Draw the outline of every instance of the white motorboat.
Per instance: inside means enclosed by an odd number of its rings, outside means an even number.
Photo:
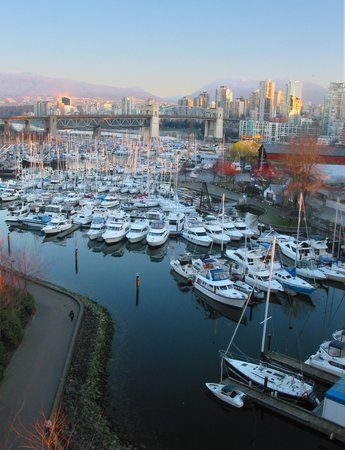
[[[319,347],[318,351],[314,354],[309,357],[305,362],[307,364],[335,375],[341,377],[345,376],[345,341],[341,339],[333,339],[333,340],[322,343]]]
[[[273,273],[273,279],[279,282],[283,287],[285,291],[290,292],[303,294],[308,295],[312,294],[315,290],[316,286],[312,285],[303,279],[297,276],[296,275],[295,269],[289,270],[282,268],[278,269],[275,269]]]
[[[203,221],[204,227],[208,236],[212,238],[214,244],[225,245],[230,242],[230,238],[223,230],[219,222],[214,215],[208,215],[204,217]]]
[[[168,240],[169,236],[169,231],[168,224],[167,222],[163,220],[158,220],[160,221],[152,221],[149,227],[149,231],[146,237],[147,243],[150,247],[157,247],[162,245]]]
[[[9,188],[3,191],[2,192],[0,196],[0,200],[3,202],[8,202],[13,201],[18,199],[20,195],[19,191],[16,189]]]
[[[213,241],[211,237],[207,235],[206,231],[202,222],[194,218],[186,220],[185,226],[182,232],[182,237],[188,241],[196,245],[204,247],[209,247]]]
[[[232,384],[212,383],[205,383],[206,387],[218,398],[228,404],[237,408],[241,408],[244,406],[246,397],[245,393],[235,388]]]
[[[195,289],[215,301],[237,308],[242,308],[247,300],[248,299],[248,295],[236,289],[233,282],[229,279],[229,271],[222,267],[216,267],[211,263],[204,261],[203,268],[196,273],[194,284]]]
[[[271,293],[283,292],[284,290],[283,286],[276,280],[270,280],[270,275],[269,271],[265,269],[266,270],[258,270],[254,272],[248,272],[244,277],[244,281],[251,286],[263,291],[268,292],[269,289]]]
[[[73,227],[71,220],[70,220],[65,217],[61,215],[62,216],[57,216],[52,218],[50,222],[45,226],[42,229],[46,236],[49,236],[60,233],[69,229]]]
[[[192,259],[190,255],[182,255],[178,258],[170,261],[170,266],[172,270],[173,270],[179,275],[183,278],[187,280],[188,283],[192,284],[194,280],[196,272],[196,270],[194,266],[193,265]]]
[[[13,209],[9,208],[8,213],[5,217],[5,221],[8,222],[13,223],[17,223],[29,213],[29,205],[24,203],[20,203],[14,208]]]
[[[323,266],[319,266],[318,269],[325,275],[327,279],[338,282],[343,283],[345,282],[345,270],[341,267],[340,267],[335,263],[331,263],[333,264]]]
[[[137,219],[133,222],[131,222],[130,229],[127,234],[126,236],[129,242],[132,243],[136,243],[141,241],[145,239],[148,233],[149,229],[149,224],[148,220],[144,219]]]
[[[231,241],[238,241],[243,238],[243,234],[236,228],[232,220],[229,216],[225,215],[218,215],[218,220],[221,226],[224,233],[229,237]]]
[[[185,215],[183,212],[177,211],[170,211],[167,216],[167,219],[169,228],[169,232],[170,236],[175,236],[181,233],[183,229],[185,221]]]
[[[277,242],[282,254],[294,261],[298,262],[305,259],[315,259],[314,253],[309,241],[304,241],[298,242],[295,240],[278,240]]]
[[[314,391],[314,383],[304,378],[302,374],[291,372],[279,366],[270,364],[264,361],[264,356],[268,315],[271,282],[273,282],[272,278],[274,266],[274,254],[277,240],[273,239],[272,246],[272,252],[269,276],[269,284],[267,292],[266,301],[265,314],[263,322],[263,329],[261,345],[261,360],[256,363],[234,358],[229,352],[230,343],[227,350],[221,353],[222,361],[222,374],[223,372],[223,361],[227,365],[232,372],[241,379],[252,383],[274,393],[278,396],[282,396],[296,401],[304,401],[308,400],[315,404],[319,403]]]
[[[51,221],[51,217],[47,215],[39,213],[30,213],[24,217],[23,216],[20,220],[20,224],[21,222],[22,226],[27,228],[32,229],[40,230],[44,227]]]
[[[109,214],[106,222],[106,229],[102,236],[106,244],[112,244],[120,241],[125,238],[131,227],[130,216],[129,214],[121,210],[112,212],[113,213]]]
[[[245,222],[245,221],[242,220],[238,218],[234,220],[234,225],[237,230],[241,232],[244,237],[250,238],[254,236],[256,232],[255,230],[249,228]]]
[[[225,253],[226,257],[235,262],[241,267],[242,267],[247,271],[256,271],[265,269],[265,263],[264,259],[267,252],[267,249],[261,248],[251,250],[245,247],[242,247],[237,249],[227,249]]]
[[[85,226],[91,223],[93,218],[93,211],[90,209],[86,207],[84,207],[73,217],[72,222],[76,224],[78,224],[82,226]]]
[[[240,280],[234,280],[234,287],[240,291],[243,292],[249,296],[250,294],[254,298],[259,299],[263,299],[265,295],[264,291],[254,288],[252,286],[245,282]]]
[[[307,259],[297,262],[296,267],[296,272],[299,276],[304,278],[309,279],[316,281],[318,280],[322,281],[327,279],[325,273],[320,270],[316,265],[314,260],[310,259]]]
[[[95,240],[101,237],[102,235],[105,231],[106,227],[105,222],[106,222],[104,217],[100,215],[95,215],[92,220],[90,227],[90,228],[87,233],[86,233],[90,240]]]
[[[120,204],[119,200],[114,196],[110,195],[106,195],[100,205],[105,208],[114,208]]]

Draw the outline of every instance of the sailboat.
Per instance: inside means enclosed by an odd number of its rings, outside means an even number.
[[[267,291],[261,348],[261,357],[260,361],[256,363],[252,363],[242,360],[233,358],[229,351],[232,340],[225,352],[221,352],[222,362],[222,372],[223,370],[223,362],[239,379],[247,381],[251,384],[261,387],[276,394],[275,395],[294,400],[309,401],[314,404],[318,404],[319,402],[314,392],[314,383],[304,378],[302,374],[291,372],[280,367],[269,363],[265,358],[264,352],[265,346],[267,321],[269,320],[268,314],[270,290],[269,287]],[[274,258],[276,243],[275,237],[272,243],[272,253],[270,267],[270,281],[272,278],[274,267]]]

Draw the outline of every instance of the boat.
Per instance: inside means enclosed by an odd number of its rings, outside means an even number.
[[[51,217],[45,214],[37,213],[30,213],[26,216],[21,218],[19,222],[24,227],[31,229],[40,230],[45,226],[51,221]]]
[[[109,214],[106,223],[106,229],[102,236],[106,244],[113,244],[118,242],[125,238],[131,227],[130,217],[129,214],[121,210],[115,211],[110,215]]]
[[[196,270],[194,266],[193,265],[192,257],[191,256],[187,254],[188,255],[182,255],[180,256],[176,259],[170,261],[170,266],[173,271],[174,271],[183,278],[190,284],[193,284],[194,278],[195,278]]]
[[[316,286],[312,285],[303,279],[297,276],[295,269],[287,269],[282,268],[278,269],[275,269],[273,273],[273,279],[279,282],[288,293],[298,293],[307,295],[311,295],[315,290]]]
[[[8,202],[13,201],[18,199],[20,195],[19,191],[16,189],[9,188],[3,191],[2,192],[0,196],[0,200],[3,202]]]
[[[295,239],[293,240],[278,240],[278,245],[283,255],[292,260],[298,262],[307,259],[307,260],[311,259],[315,259],[315,257],[312,246],[311,247],[310,241],[306,240],[299,242]]]
[[[170,236],[175,236],[181,233],[183,229],[185,221],[185,215],[183,212],[179,211],[170,211],[167,216],[167,219],[169,228],[169,232]]]
[[[242,408],[245,403],[246,397],[245,393],[235,388],[232,384],[212,383],[205,383],[206,387],[218,398],[228,404],[237,408]]]
[[[90,228],[87,233],[86,233],[89,238],[91,241],[100,238],[105,231],[106,227],[105,222],[105,218],[101,215],[94,215],[94,216],[91,223]]]
[[[92,221],[93,217],[93,213],[91,209],[87,207],[83,207],[73,218],[72,221],[74,224],[78,224],[82,226],[84,226],[89,225]]]
[[[182,232],[182,237],[188,241],[196,245],[204,247],[209,247],[213,241],[211,237],[207,235],[206,231],[203,224],[201,220],[193,217],[188,219],[185,224],[184,228]]]
[[[340,267],[335,263],[330,263],[332,264],[321,266],[317,268],[325,275],[327,279],[338,282],[343,283],[345,282],[345,270],[341,267]]]
[[[262,291],[258,289],[253,287],[247,283],[238,279],[233,281],[234,283],[234,287],[240,291],[246,293],[248,296],[251,295],[256,299],[264,299],[265,294],[264,291]]]
[[[258,270],[249,272],[244,275],[244,281],[251,286],[260,290],[266,292],[270,291],[272,293],[283,292],[284,290],[283,286],[276,280],[270,278],[270,271],[266,269]]]
[[[345,375],[345,340],[341,339],[332,339],[332,340],[324,342],[320,345],[318,351],[314,354],[309,357],[304,363],[312,366],[337,376],[342,377]]]
[[[15,223],[19,223],[21,219],[25,217],[29,212],[29,205],[24,203],[20,203],[15,206],[16,207],[11,209],[11,208],[8,209],[8,213],[5,218],[5,221],[13,224]]]
[[[147,236],[146,235],[147,244],[152,247],[157,247],[162,245],[168,240],[169,236],[169,230],[167,222],[163,220],[158,220],[160,221],[155,221],[151,222]]]
[[[130,228],[126,235],[127,240],[131,243],[136,243],[141,241],[145,239],[148,233],[149,229],[149,224],[148,220],[140,218],[130,223]]]
[[[230,237],[225,233],[216,217],[212,215],[208,215],[204,217],[203,222],[206,233],[209,237],[211,237],[214,244],[225,245],[230,242]]]
[[[114,208],[120,204],[119,200],[114,196],[110,195],[106,195],[103,200],[102,200],[100,205],[105,208]]]
[[[49,236],[57,234],[61,232],[66,231],[71,228],[73,227],[71,220],[70,220],[65,217],[61,215],[62,216],[57,216],[52,218],[50,222],[45,226],[42,229],[46,236]]]
[[[221,214],[218,216],[218,220],[221,226],[224,233],[229,237],[231,241],[238,241],[242,239],[243,238],[243,234],[236,228],[232,220],[228,215],[224,214]]]
[[[309,279],[316,281],[318,280],[321,281],[326,280],[327,278],[326,274],[319,269],[316,265],[315,261],[310,259],[306,259],[301,261],[297,262],[296,267],[295,267],[297,275],[304,278]]]
[[[224,362],[230,371],[240,379],[270,391],[275,395],[296,401],[306,402],[307,400],[314,404],[320,404],[314,392],[314,383],[304,378],[302,374],[289,371],[277,365],[269,363],[266,359],[264,354],[266,337],[266,330],[268,318],[268,314],[270,293],[270,284],[267,291],[266,299],[265,314],[263,322],[263,329],[261,347],[261,356],[259,362],[249,362],[246,360],[234,358],[229,351],[232,340],[225,352],[221,351],[222,366]],[[274,256],[276,244],[275,237],[272,242],[272,249],[269,278],[271,283],[274,269]]]
[[[198,291],[210,298],[218,302],[237,308],[243,308],[244,305],[248,298],[248,295],[236,289],[233,282],[229,279],[229,271],[224,267],[216,265],[212,262],[209,262],[206,258],[202,262],[202,268],[195,274],[194,288]]]

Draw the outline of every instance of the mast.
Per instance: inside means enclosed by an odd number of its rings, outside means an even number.
[[[267,321],[269,320],[268,315],[269,300],[270,294],[271,282],[273,274],[274,266],[274,261],[276,245],[276,237],[274,237],[272,242],[271,259],[269,278],[269,282],[268,286],[266,299],[265,312],[263,324],[263,331],[261,347],[261,359],[265,358],[264,357],[265,344],[266,336]]]

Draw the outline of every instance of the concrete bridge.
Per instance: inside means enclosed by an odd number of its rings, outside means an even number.
[[[50,139],[55,139],[59,130],[67,129],[72,130],[92,130],[95,138],[100,136],[102,130],[108,130],[120,128],[128,129],[135,128],[139,130],[139,134],[152,138],[159,138],[159,123],[160,119],[181,120],[193,120],[204,121],[205,126],[204,131],[204,136],[205,140],[222,140],[224,133],[224,123],[229,120],[224,120],[222,108],[213,109],[209,109],[202,113],[197,115],[187,114],[160,114],[158,105],[146,105],[143,114],[131,115],[115,115],[111,114],[97,115],[62,115],[40,116],[24,116],[0,117],[0,121],[4,123],[4,129],[3,133],[5,138],[10,136],[11,123],[24,122],[24,133],[30,133],[30,125],[34,122],[40,122],[44,124],[44,129]]]

